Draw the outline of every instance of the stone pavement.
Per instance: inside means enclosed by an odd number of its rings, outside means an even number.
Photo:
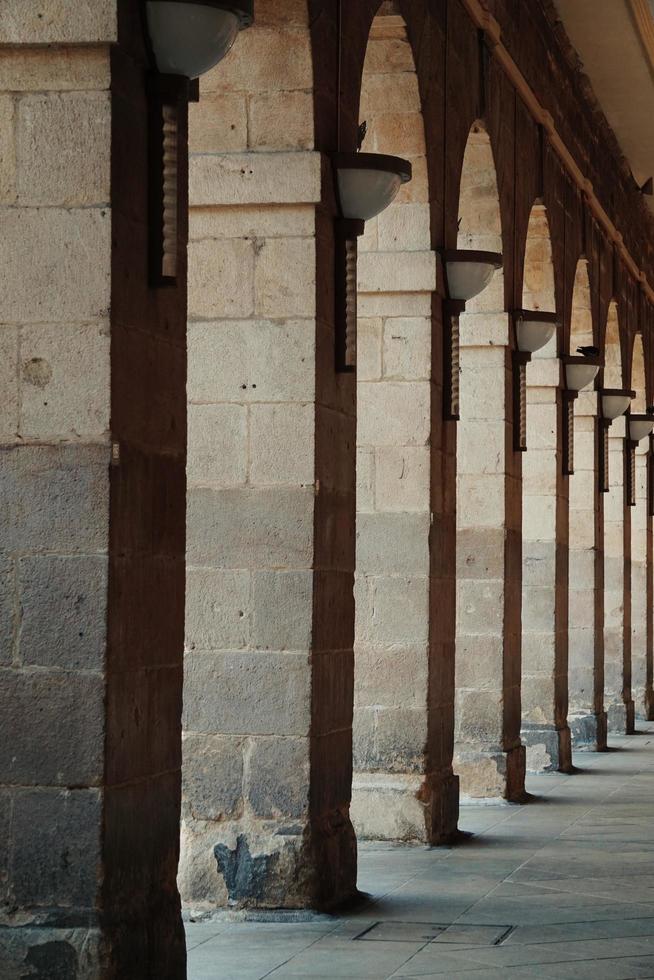
[[[575,753],[576,773],[531,776],[527,785],[533,797],[528,806],[495,805],[463,807],[461,827],[473,835],[456,847],[432,849],[403,845],[360,845],[359,887],[370,896],[355,912],[338,917],[316,916],[300,921],[187,921],[189,980],[289,980],[293,978],[405,978],[473,980],[569,980],[625,980],[654,977],[654,725],[641,724],[637,736],[612,738],[609,753]]]

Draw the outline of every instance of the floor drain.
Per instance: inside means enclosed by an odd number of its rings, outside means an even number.
[[[443,924],[390,921],[377,921],[352,938],[361,941],[392,942],[415,942],[487,946],[497,946],[502,944],[514,930],[515,926],[499,925],[480,925],[469,923],[457,923]]]

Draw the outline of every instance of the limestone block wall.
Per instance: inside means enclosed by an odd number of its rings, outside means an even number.
[[[639,443],[636,452],[636,505],[631,510],[631,647],[632,695],[637,716],[645,717],[645,698],[647,678],[647,631],[646,627],[647,607],[647,443]]]
[[[605,579],[604,601],[605,605],[604,639],[605,649],[605,694],[609,725],[612,730],[624,731],[625,722],[623,694],[624,606],[624,519],[625,515],[624,496],[624,453],[625,421],[623,417],[612,423],[609,438],[609,490],[605,497],[604,547]]]
[[[148,163],[145,55],[140,20],[131,4],[104,1],[82,5],[65,0],[47,5],[9,0],[0,8],[0,225],[0,333],[3,406],[0,457],[2,647],[0,653],[0,813],[3,862],[0,921],[0,975],[124,976],[134,969],[160,977],[179,976],[186,958],[175,876],[178,848],[184,497],[185,264],[180,262],[178,285],[160,296],[147,288]],[[180,214],[185,215],[185,122],[180,119]],[[178,231],[185,247],[185,220]]]
[[[323,171],[320,154],[313,152],[313,79],[308,14],[303,3],[260,3],[255,27],[244,33],[223,63],[203,79],[200,102],[191,116],[191,237],[189,249],[189,373],[186,663],[184,701],[184,791],[180,880],[183,897],[194,904],[328,905],[352,894],[355,873],[354,841],[348,814],[351,766],[351,730],[354,527],[354,384],[350,377],[335,378],[332,314],[331,214],[321,208]]]
[[[38,964],[43,942],[56,941],[50,971],[76,966],[88,972],[101,955],[102,938],[95,912],[99,905],[104,766],[104,709],[109,531],[111,212],[110,164],[111,123],[109,43],[116,37],[116,4],[104,3],[77,19],[70,4],[59,4],[48,25],[41,23],[36,4],[8,3],[0,12],[0,94],[0,270],[0,354],[3,408],[0,425],[1,602],[0,695],[0,823],[3,828],[0,926],[42,923],[41,930],[0,930],[0,974]],[[63,930],[64,918],[91,916],[91,927]]]

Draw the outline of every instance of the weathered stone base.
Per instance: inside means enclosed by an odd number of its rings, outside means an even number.
[[[603,712],[599,714],[589,713],[580,713],[568,716],[568,719],[572,742],[575,748],[587,748],[596,751],[605,751],[607,747],[607,714]]]
[[[538,772],[551,771],[570,772],[572,768],[571,733],[567,725],[561,728],[553,726],[523,726],[521,736],[526,748],[526,766],[528,772]]]
[[[485,751],[468,747],[459,747],[456,752],[455,765],[460,780],[462,800],[489,799],[503,798],[513,802],[523,802],[525,795],[525,777],[526,765],[525,746],[520,744],[507,751]]]
[[[432,777],[427,784],[421,776],[380,773],[357,773],[353,779],[351,812],[353,822],[358,838],[364,840],[386,840],[440,844],[453,840],[457,834],[459,779],[451,773],[440,778]]]
[[[336,812],[310,829],[292,822],[281,828],[278,823],[257,823],[256,827],[246,828],[243,823],[231,825],[207,822],[202,828],[183,828],[186,874],[179,884],[184,902],[196,908],[208,908],[226,905],[239,908],[317,909],[328,910],[351,900],[356,894],[356,839],[349,815]]]
[[[104,939],[99,928],[63,928],[30,926],[12,927],[0,926],[0,976],[5,980],[21,980],[28,977],[35,980],[95,980],[108,974],[109,963]]]
[[[625,702],[609,705],[607,710],[608,718],[608,730],[615,733],[631,735],[635,733],[635,705],[633,700],[629,700]]]

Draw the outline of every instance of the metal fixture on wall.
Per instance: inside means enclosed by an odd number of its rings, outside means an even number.
[[[609,491],[610,482],[609,461],[609,431],[612,422],[626,412],[632,400],[635,396],[635,392],[627,389],[609,389],[603,388],[599,390],[600,414],[599,474],[600,482],[600,490],[605,493]]]
[[[554,335],[559,325],[556,313],[536,310],[517,310],[512,314],[515,334],[515,346],[512,352],[513,374],[513,398],[514,416],[513,420],[514,446],[515,451],[527,451],[526,386],[526,366],[530,362],[532,354],[544,347]]]
[[[179,162],[180,136],[186,137],[187,104],[199,98],[198,77],[215,66],[230,50],[239,32],[253,22],[254,0],[143,0],[142,8],[146,41],[153,70],[148,80],[150,181],[149,250],[150,281],[153,286],[174,285],[177,277],[179,248]]]
[[[641,440],[650,436],[654,430],[654,414],[631,414],[627,415],[627,462],[626,467],[628,479],[627,496],[629,506],[636,506],[636,448]],[[650,479],[651,459],[648,455],[648,480]],[[651,490],[648,484],[648,498],[651,498]]]
[[[584,355],[566,355],[562,358],[564,375],[563,404],[563,474],[568,475],[574,474],[574,403],[579,392],[590,385],[596,377],[602,364],[600,357]]]
[[[360,152],[343,153],[337,152],[332,158],[339,215],[335,223],[335,262],[336,284],[335,295],[336,369],[339,373],[356,371],[357,331],[357,279],[358,237],[363,234],[366,221],[380,213],[392,203],[402,185],[411,180],[412,170],[410,162],[391,155]]]
[[[489,284],[496,270],[502,267],[502,254],[493,252],[465,249],[443,250],[441,254],[445,276],[447,296],[443,304],[444,319],[443,326],[443,379],[444,417],[449,420],[458,420],[460,416],[460,389],[459,376],[460,354],[460,316],[465,310],[466,302],[481,293]]]

